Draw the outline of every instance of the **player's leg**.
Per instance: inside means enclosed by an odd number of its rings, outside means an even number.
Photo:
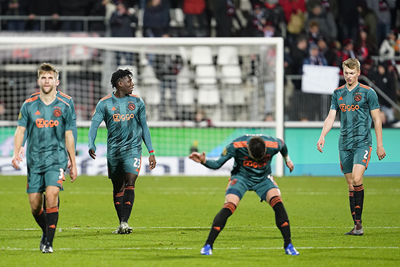
[[[46,242],[46,230],[47,232],[46,223],[46,216],[45,212],[42,207],[42,203],[43,199],[42,195],[45,188],[44,176],[39,173],[31,173],[28,167],[27,191],[31,209],[31,213],[42,230],[42,235],[39,247],[41,251],[44,247]]]
[[[224,205],[223,207],[214,218],[209,234],[204,246],[201,250],[201,255],[211,255],[212,253],[213,245],[216,239],[225,226],[228,218],[231,216],[236,209],[241,199],[244,195],[248,189],[248,185],[239,177],[232,177],[229,181],[226,192]]]
[[[55,234],[59,216],[58,201],[59,194],[60,188],[56,186],[47,186],[46,189],[46,236],[47,240],[46,242],[46,246],[42,252],[47,253],[52,253],[53,251],[53,241]]]
[[[339,152],[340,164],[341,169],[345,177],[348,188],[349,194],[349,202],[350,210],[354,225],[355,225],[355,202],[353,183],[353,166],[354,152],[351,150],[340,150]],[[348,235],[352,235],[354,232],[355,226],[348,232],[344,234]]]
[[[121,171],[121,165],[119,161],[115,159],[107,158],[108,176],[112,182],[113,188],[113,201],[115,209],[116,212],[118,217],[119,223],[120,224],[121,222],[123,204],[124,188],[124,179],[123,174]],[[112,233],[119,233],[120,227],[121,226],[119,226],[117,230]]]
[[[130,233],[132,232],[132,228],[128,226],[128,221],[130,217],[135,197],[135,183],[138,176],[137,174],[127,173],[125,175],[125,182],[123,200],[123,204],[121,220],[121,224],[124,233]]]
[[[292,243],[290,225],[287,213],[282,201],[279,188],[270,188],[265,195],[265,199],[270,205],[273,209],[275,213],[275,222],[277,227],[280,231],[284,240],[284,249],[286,254],[294,256],[299,255],[299,253],[294,247]]]
[[[364,199],[364,194],[363,177],[365,170],[365,166],[364,166],[360,164],[355,164],[353,168],[353,174],[352,172],[354,193],[355,211],[355,226],[354,235],[363,235],[364,232],[362,226],[362,215]]]
[[[42,251],[46,243],[46,215],[42,207],[42,193],[29,193],[28,196],[32,214],[35,219],[35,220],[42,230],[42,235],[39,248]]]
[[[128,221],[131,213],[134,201],[135,195],[135,183],[140,171],[141,164],[141,160],[140,151],[136,151],[136,152],[129,156],[124,158],[122,166],[123,166],[124,178],[124,187],[123,204],[121,218],[121,233],[128,234],[132,232],[132,228],[128,226]]]
[[[214,218],[209,234],[204,246],[201,251],[201,255],[211,255],[212,253],[213,245],[216,239],[220,233],[224,228],[228,219],[234,212],[240,201],[239,195],[231,194],[227,194],[225,197],[225,202],[222,209],[220,210]]]

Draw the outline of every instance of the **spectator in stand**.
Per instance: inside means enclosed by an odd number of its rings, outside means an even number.
[[[368,37],[367,42],[373,46],[374,47],[378,47],[377,40],[377,17],[373,10],[369,8],[365,1],[366,0],[359,0],[357,7],[357,8],[359,15],[359,23],[360,27],[362,27],[367,31],[368,35]]]
[[[144,8],[143,23],[143,37],[158,37],[169,36],[169,29],[170,17],[169,13],[170,9],[170,0],[147,0]]]
[[[210,35],[207,31],[208,27],[207,24],[207,20],[205,12],[206,5],[205,0],[183,0],[183,5],[182,9],[185,16],[184,20],[185,22],[185,26],[187,31],[186,35],[189,37],[193,37],[200,36],[202,37]],[[194,25],[196,19],[198,27],[196,30]]]
[[[282,30],[286,29],[285,15],[283,9],[280,5],[278,0],[250,0],[253,10],[258,6],[263,9],[263,16],[268,25],[272,25],[274,28],[274,36],[282,36]]]
[[[338,57],[340,62],[342,62],[348,59],[349,58],[356,58],[356,54],[354,50],[354,45],[352,40],[350,39],[345,39],[343,43],[343,48],[342,50],[338,52]]]
[[[351,0],[353,1],[343,0],[338,0],[338,29],[340,30],[338,39],[342,42],[347,39],[356,40],[358,32],[359,26],[359,15],[357,11],[357,1]]]
[[[89,10],[88,15],[91,16],[97,16],[104,17],[105,19],[106,11],[106,5],[108,4],[108,0],[91,0],[88,10]],[[105,24],[104,20],[102,21],[93,21],[89,23],[89,31],[94,32],[105,33]]]
[[[287,30],[288,34],[287,37],[290,44],[294,44],[298,35],[304,32],[305,20],[306,8],[305,4],[305,0],[279,0],[279,3],[282,7],[284,12],[287,25]]]
[[[400,55],[400,39],[398,34],[396,30],[391,30],[388,34],[386,38],[382,43],[379,50],[379,56],[383,57],[392,58],[396,56]]]
[[[59,20],[58,22],[59,14],[59,8],[58,1],[50,0],[30,0],[28,9],[30,22],[29,25],[29,29],[35,31],[43,30],[50,31],[55,31],[59,29]],[[46,21],[44,29],[41,29],[40,21],[34,19],[38,16],[52,16],[53,20],[49,21]]]
[[[302,67],[304,60],[307,56],[307,44],[308,46],[307,40],[305,36],[299,36],[297,40],[296,45],[290,49],[290,57],[292,61],[292,69],[291,73],[294,74],[302,74]]]
[[[308,41],[309,45],[313,44],[317,44],[318,40],[324,37],[321,33],[320,30],[319,23],[316,21],[310,21],[308,28]]]
[[[9,0],[8,4],[8,8],[6,14],[6,15],[17,16],[26,16],[28,13],[28,1],[30,0]],[[7,25],[7,29],[10,31],[24,31],[25,29],[25,21],[23,20],[9,20]]]
[[[315,45],[314,43],[310,45],[309,51],[309,55],[308,57],[304,59],[303,64],[313,65],[326,66],[327,66],[327,61],[325,57],[320,53],[319,48],[316,44]]]
[[[327,65],[332,66],[337,66],[338,59],[337,58],[337,53],[336,48],[334,44],[334,42],[330,42],[331,46],[329,47],[327,42],[326,42],[324,38],[320,38],[317,43],[320,53],[325,57],[327,61]]]
[[[368,58],[376,53],[376,48],[373,43],[370,43],[368,36],[368,32],[365,28],[361,28],[359,32],[359,34],[356,45],[356,51],[357,55],[356,55],[361,64],[363,65],[367,58]]]
[[[337,29],[333,14],[327,11],[323,10],[322,6],[319,4],[315,4],[315,5],[311,7],[308,13],[308,19],[307,24],[309,25],[314,22],[318,22],[320,32],[323,36],[329,40],[336,40],[337,38]]]
[[[235,8],[232,1],[230,0],[214,0],[210,1],[212,7],[213,13],[213,15],[216,21],[216,36],[219,37],[231,37],[232,35],[232,20],[233,16],[235,13]]]
[[[137,28],[138,18],[132,13],[130,11],[127,7],[125,2],[121,1],[117,4],[115,11],[112,14],[110,19],[111,37],[134,37]],[[116,57],[117,65],[126,65],[124,64],[132,65],[133,57],[133,53],[129,52],[116,52]]]
[[[370,76],[372,80],[376,85],[376,86],[382,90],[388,97],[394,101],[396,101],[397,95],[395,85],[395,78],[393,74],[387,71],[387,64],[383,63],[379,63],[377,69],[376,73]],[[395,121],[394,110],[391,104],[385,99],[380,95],[378,95],[379,102],[381,107],[381,111],[385,114],[386,123],[383,125],[389,126]]]
[[[385,39],[387,34],[390,30],[391,24],[391,8],[395,8],[395,0],[366,0],[367,2],[367,6],[374,11],[377,17],[377,42],[379,46],[384,39]]]
[[[83,17],[87,16],[88,13],[89,3],[90,0],[70,0],[66,1],[60,0],[58,1],[59,5],[60,16],[74,16]],[[71,32],[82,31],[84,30],[83,25],[83,21],[81,20],[64,20],[61,25],[61,29],[62,31]]]

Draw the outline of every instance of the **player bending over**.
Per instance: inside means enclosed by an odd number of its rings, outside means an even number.
[[[271,174],[271,161],[273,156],[279,152],[281,153],[285,160],[287,167],[292,171],[294,166],[289,157],[287,148],[285,144],[282,140],[270,136],[258,135],[245,135],[236,139],[225,148],[220,157],[216,160],[207,160],[204,152],[201,154],[197,152],[192,153],[189,158],[211,169],[218,169],[227,161],[233,157],[235,161],[231,173],[231,177],[225,195],[225,202],[223,207],[215,217],[207,239],[204,246],[201,250],[201,255],[211,255],[215,239],[223,229],[228,219],[236,209],[241,199],[247,191],[255,191],[262,201],[269,202],[275,213],[275,222],[283,237],[284,241],[284,250],[286,254],[295,256],[300,254],[292,245],[289,219],[281,198],[280,191]]]

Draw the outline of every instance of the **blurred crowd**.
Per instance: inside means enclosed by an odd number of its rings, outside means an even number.
[[[83,22],[79,20],[62,20],[61,18],[71,16],[81,17],[94,16],[104,17],[104,21],[91,21],[88,31],[96,31],[106,36],[121,37],[167,37],[285,37],[285,74],[301,75],[303,64],[331,66],[340,66],[341,62],[351,57],[359,59],[362,65],[362,74],[369,78],[393,100],[399,102],[400,92],[400,17],[400,0],[67,0],[0,0],[0,15],[25,16],[29,19],[1,20],[3,30],[16,31],[84,31]],[[388,101],[380,98],[385,121],[389,124],[396,121],[394,109]],[[44,30],[37,17],[46,16],[52,18],[46,20]],[[301,88],[295,84],[296,89]]]

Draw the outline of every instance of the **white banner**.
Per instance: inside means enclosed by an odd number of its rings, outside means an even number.
[[[148,157],[142,157],[142,161],[140,175],[153,175],[157,176],[166,175],[212,176],[229,176],[233,165],[233,159],[230,160],[223,165],[220,169],[216,170],[209,169],[202,165],[193,161],[186,157],[156,157],[157,165],[155,169],[151,170],[149,168]],[[106,157],[98,157],[94,160],[88,156],[86,157],[78,156],[77,161],[78,175],[100,175],[107,176],[107,161]],[[12,157],[0,157],[0,175],[27,175],[26,159],[20,164],[21,170],[14,170],[11,164]]]
[[[311,65],[305,64],[303,66],[302,87],[302,91],[306,93],[325,94],[332,94],[334,90],[339,86],[339,82],[340,78],[339,75],[340,69],[338,68],[340,67]]]

